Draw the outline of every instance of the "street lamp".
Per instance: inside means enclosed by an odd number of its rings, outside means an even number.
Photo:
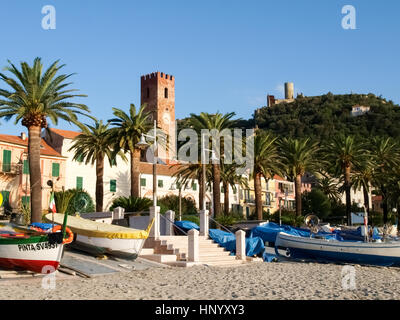
[[[147,137],[154,140],[154,144],[153,165],[153,206],[156,207],[157,205],[157,158],[156,154],[157,148],[157,122],[158,121],[154,120],[154,135],[147,135],[143,133],[142,134],[140,140],[136,145],[139,149],[143,150],[149,146],[149,145],[146,140],[145,137]]]
[[[203,193],[202,198],[203,196],[202,202],[203,210],[206,210],[206,200],[205,202],[206,196],[205,198],[206,192],[206,169],[205,152],[207,151],[212,153],[211,158],[210,158],[212,162],[219,161],[219,160],[216,155],[216,152],[213,150],[205,148],[204,143],[205,143],[204,139],[205,140],[203,136],[202,137],[202,148],[201,153],[202,173],[202,185]]]

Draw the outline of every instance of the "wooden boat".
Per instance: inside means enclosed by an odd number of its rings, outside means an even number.
[[[62,230],[58,232],[54,229],[48,233],[30,229],[30,228],[9,223],[0,224],[0,267],[8,269],[20,269],[32,271],[38,273],[51,273],[58,269],[63,252],[64,246],[67,242],[63,238],[64,234]],[[63,228],[56,228],[59,230]]]
[[[292,235],[281,231],[277,236],[275,244],[276,253],[279,255],[278,249],[287,249],[288,256],[295,258],[308,258],[320,260],[326,260],[336,262],[343,262],[369,265],[388,266],[400,266],[400,241],[374,242],[350,241],[340,241],[332,239],[326,239],[322,237],[304,237],[296,235]]]
[[[82,250],[96,255],[109,254],[126,258],[127,259],[136,259],[140,252],[146,239],[148,238],[150,230],[154,221],[151,221],[146,230],[142,230],[124,227],[116,225],[108,224],[94,221],[77,216],[69,216],[67,225],[75,235],[75,238],[72,244],[75,247]],[[63,215],[58,213],[54,214],[54,223],[58,224],[62,224]],[[45,216],[47,221],[52,221],[52,213]]]

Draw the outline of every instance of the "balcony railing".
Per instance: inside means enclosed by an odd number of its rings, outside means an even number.
[[[21,164],[11,163],[12,164],[6,163],[1,163],[0,161],[0,173],[7,174],[16,175],[21,174],[22,170],[22,166]]]

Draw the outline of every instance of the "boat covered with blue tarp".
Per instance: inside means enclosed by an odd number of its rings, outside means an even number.
[[[271,222],[269,222],[263,225],[255,227],[251,230],[250,237],[260,237],[264,242],[275,243],[278,233],[283,232],[292,235],[302,237],[321,237],[327,239],[334,239],[340,241],[344,240],[343,239],[340,234],[336,233],[331,233],[320,231],[312,235],[309,229],[293,227],[286,225],[281,225]]]

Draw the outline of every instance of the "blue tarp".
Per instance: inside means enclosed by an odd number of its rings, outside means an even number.
[[[220,230],[216,229],[210,229],[209,234],[210,238],[224,248],[232,253],[236,253],[236,238],[234,234]],[[257,237],[251,238],[246,238],[246,256],[252,256],[257,255],[265,250],[264,242],[261,238]]]
[[[361,227],[359,227],[355,230],[341,230],[333,231],[347,241],[351,240],[356,241],[362,241],[364,240],[364,236],[362,236],[361,231]],[[372,239],[376,240],[381,239],[382,239],[379,235],[378,229],[375,226],[373,229],[372,235]],[[368,228],[371,230],[371,227]]]
[[[197,224],[190,221],[182,220],[184,221],[175,221],[174,224],[178,227],[186,232],[192,229],[200,230],[199,226]]]
[[[310,237],[310,230],[302,228],[298,228],[285,225],[281,225],[271,222],[269,222],[261,226],[256,227],[251,230],[250,237],[259,237],[265,242],[270,242],[275,243],[278,232],[284,232],[291,235],[306,237]],[[323,232],[319,232],[315,235],[321,236],[327,239],[335,239],[340,241],[343,240],[340,234]]]
[[[30,225],[34,227],[41,228],[42,230],[46,230],[52,228],[53,225],[50,223],[31,223]]]

